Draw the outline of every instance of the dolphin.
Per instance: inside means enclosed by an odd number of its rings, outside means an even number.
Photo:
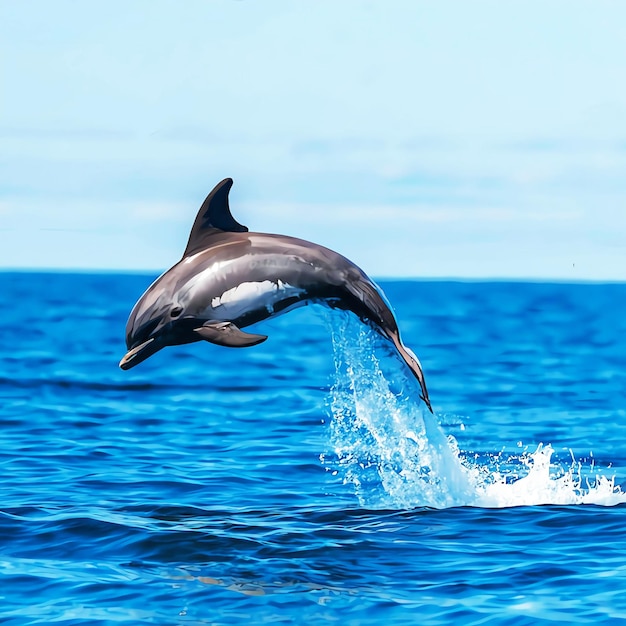
[[[267,339],[266,335],[245,332],[241,329],[266,319],[310,303],[321,303],[334,308],[350,311],[391,342],[420,385],[424,402],[432,410],[421,366],[413,352],[402,343],[396,320],[383,294],[361,269],[340,254],[319,245],[289,236],[251,232],[232,217],[228,197],[234,180],[226,178],[215,186],[200,207],[181,260],[159,277],[138,300],[131,312],[126,327],[126,342],[128,351],[118,365],[125,370],[134,367],[164,347],[201,341],[229,347],[247,347],[259,344]]]

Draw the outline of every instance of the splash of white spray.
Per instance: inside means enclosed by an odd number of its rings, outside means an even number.
[[[615,483],[615,478],[599,475],[583,478],[582,464],[574,460],[569,467],[551,464],[552,447],[540,444],[534,453],[526,453],[504,463],[499,455],[489,455],[486,463],[464,457],[454,438],[445,436],[434,418],[417,399],[420,395],[415,383],[394,361],[393,376],[386,377],[384,373],[391,353],[380,360],[376,355],[386,348],[370,331],[346,316],[338,322],[337,315],[328,318],[333,338],[336,378],[331,394],[330,407],[332,414],[330,430],[332,452],[322,457],[324,463],[343,477],[344,483],[352,484],[361,505],[368,508],[408,509],[418,507],[445,508],[455,506],[504,507],[525,505],[589,503],[611,505],[626,502],[626,495]]]

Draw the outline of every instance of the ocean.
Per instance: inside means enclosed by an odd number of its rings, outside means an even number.
[[[512,282],[379,281],[397,315],[404,340],[422,361],[435,415],[424,409],[417,385],[383,340],[348,314],[312,305],[256,326],[269,340],[254,348],[232,350],[204,343],[167,348],[127,373],[117,367],[125,351],[124,326],[131,307],[155,276],[135,274],[0,273],[0,469],[0,621],[4,624],[343,624],[613,624],[626,622],[626,284],[564,284]]]

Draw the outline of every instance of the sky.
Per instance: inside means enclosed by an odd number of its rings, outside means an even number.
[[[180,258],[200,202],[219,180],[232,176],[231,207],[236,219],[254,231],[277,232],[311,240],[341,252],[374,277],[517,278],[573,280],[626,280],[626,4],[621,0],[472,0],[309,0],[136,0],[132,1],[2,0],[0,7],[0,267],[162,271]]]

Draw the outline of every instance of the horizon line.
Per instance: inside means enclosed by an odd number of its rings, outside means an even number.
[[[626,279],[592,278],[575,278],[554,276],[550,277],[491,276],[408,276],[386,275],[371,275],[372,280],[376,281],[397,282],[445,282],[468,283],[516,283],[539,284],[610,284],[615,285],[626,284]],[[0,267],[0,274],[59,274],[82,275],[102,275],[121,276],[128,275],[152,277],[157,277],[166,272],[168,268],[158,269],[109,268],[37,267]]]

